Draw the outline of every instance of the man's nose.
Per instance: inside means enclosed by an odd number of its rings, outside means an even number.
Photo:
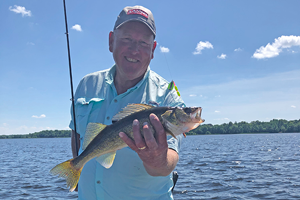
[[[131,50],[133,54],[137,54],[139,51],[139,46],[138,42],[132,42],[130,46],[130,50]]]

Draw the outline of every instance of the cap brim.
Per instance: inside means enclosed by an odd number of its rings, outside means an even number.
[[[134,19],[129,19],[123,22],[114,28],[117,29],[123,25],[124,24],[130,21],[137,21],[141,22],[147,26],[151,31],[153,34],[155,39],[156,34],[154,30],[144,21],[137,18],[132,18]]]

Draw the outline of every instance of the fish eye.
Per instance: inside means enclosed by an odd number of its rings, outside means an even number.
[[[189,107],[185,107],[184,110],[186,113],[192,113],[192,109]]]

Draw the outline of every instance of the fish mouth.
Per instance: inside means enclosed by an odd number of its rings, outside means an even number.
[[[200,107],[198,107],[194,112],[190,113],[190,115],[193,125],[191,128],[191,130],[197,128],[200,124],[204,122],[205,120],[201,118],[201,116],[202,108]]]
[[[182,132],[187,132],[196,128],[202,123],[205,121],[201,118],[202,107],[183,107],[185,108],[181,108],[185,113],[183,117],[178,116],[178,120],[180,121],[182,128]]]
[[[201,119],[201,115],[202,109],[201,107],[183,107],[185,108],[180,108],[187,114],[185,115],[189,117],[188,121],[194,123],[200,123],[205,122],[203,121],[205,120]],[[185,123],[187,119],[184,119]]]
[[[193,108],[195,109],[194,111],[190,113],[190,116],[193,122],[201,122],[201,124],[204,120],[201,119],[201,115],[202,109],[201,107],[196,107],[198,108]]]

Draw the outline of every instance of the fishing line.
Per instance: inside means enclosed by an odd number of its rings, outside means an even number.
[[[165,53],[163,53],[166,61],[169,72],[171,76],[172,81],[173,79],[172,74],[170,70],[169,66]]]
[[[163,53],[166,61],[169,72],[171,76],[172,81],[169,83],[168,88],[169,90],[173,90],[171,89],[175,88],[175,90],[178,96],[180,97],[180,94],[177,87],[175,83],[170,69],[169,66],[165,53]],[[174,102],[175,100],[175,99],[172,95]]]
[[[72,98],[71,99],[72,103],[73,119],[74,122],[75,140],[76,156],[78,156],[78,152],[77,137],[78,137],[77,134],[76,126],[75,109],[73,90],[72,70],[71,65],[71,58],[70,54],[69,39],[68,27],[67,20],[66,7],[65,0],[63,0],[64,7],[64,11],[65,21],[66,31],[67,45],[68,52],[69,70],[70,76],[71,94]]]

